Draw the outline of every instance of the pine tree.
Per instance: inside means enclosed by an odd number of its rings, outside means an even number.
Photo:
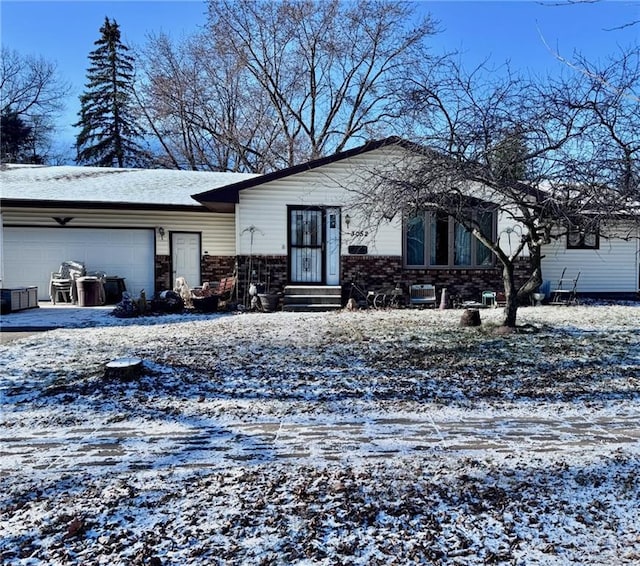
[[[528,151],[523,127],[517,126],[507,132],[495,147],[494,151],[490,153],[491,161],[490,165],[495,179],[505,183],[510,183],[526,180],[527,176],[526,166]]]
[[[17,112],[8,109],[3,111],[0,117],[0,162],[17,163],[41,163],[42,159],[36,153],[33,142],[33,128],[23,120]]]
[[[104,24],[100,29],[101,37],[94,44],[98,47],[89,54],[90,65],[87,72],[88,81],[81,97],[80,121],[75,126],[82,128],[76,139],[77,163],[109,167],[123,167],[141,165],[144,160],[145,152],[137,142],[143,134],[135,119],[133,104],[134,59],[128,52],[128,47],[121,42],[119,27],[115,20],[111,21],[106,17]]]

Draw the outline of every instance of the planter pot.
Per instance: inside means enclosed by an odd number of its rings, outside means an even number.
[[[208,297],[196,297],[192,298],[192,302],[193,306],[196,311],[203,312],[207,313],[216,312],[218,308],[219,296],[210,296]]]
[[[262,310],[265,312],[273,312],[277,310],[279,302],[279,295],[275,294],[258,294],[259,299],[262,306]]]

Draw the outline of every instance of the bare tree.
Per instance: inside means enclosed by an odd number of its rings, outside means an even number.
[[[42,57],[24,55],[2,46],[0,69],[0,113],[4,116],[14,115],[30,128],[29,149],[27,153],[40,162],[49,157],[51,137],[55,130],[54,122],[64,108],[64,100],[70,91],[70,86],[60,78],[56,65]]]
[[[430,210],[451,217],[492,252],[501,268],[507,303],[503,325],[515,327],[519,300],[536,290],[542,282],[541,263],[543,245],[576,230],[604,230],[622,216],[640,222],[638,171],[640,144],[640,124],[637,94],[640,80],[637,52],[629,52],[601,67],[591,66],[589,74],[577,73],[543,83],[519,78],[506,73],[497,81],[484,66],[469,74],[453,61],[435,73],[413,80],[408,89],[408,107],[423,124],[424,134],[421,146],[411,145],[409,153],[402,151],[394,166],[378,169],[357,200],[373,224],[400,213],[406,218],[419,211]],[[516,287],[515,266],[522,251],[528,251],[532,267],[528,281]],[[501,215],[508,224],[509,243],[484,220],[489,213]]]
[[[180,46],[174,46],[166,35],[151,36],[149,45],[139,60],[143,66],[147,79],[139,88],[138,99],[145,118],[161,148],[159,160],[167,166],[179,168],[233,171],[258,171],[267,168],[262,159],[263,148],[274,144],[276,134],[268,119],[268,108],[261,102],[260,95],[244,83],[244,76],[233,59],[210,56],[206,37],[197,36],[184,41]]]
[[[180,166],[264,172],[339,151],[351,143],[377,136],[395,126],[401,111],[401,82],[429,60],[425,42],[435,31],[434,23],[428,19],[412,26],[413,8],[405,2],[362,1],[350,3],[333,0],[277,1],[222,0],[209,3],[209,21],[203,33],[175,48],[164,36],[152,38],[145,53],[146,79],[139,93],[148,118],[169,161]]]

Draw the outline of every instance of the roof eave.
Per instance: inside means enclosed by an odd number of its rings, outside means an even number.
[[[164,210],[179,211],[202,212],[208,212],[210,209],[196,202],[192,205],[178,204],[147,203],[114,202],[96,201],[70,201],[39,199],[24,199],[0,198],[0,206],[3,208],[54,208],[77,209],[114,210]]]
[[[254,187],[270,182],[336,162],[388,146],[396,145],[408,148],[416,149],[421,146],[395,136],[379,140],[370,141],[361,146],[280,170],[215,189],[192,195],[190,197],[207,206],[211,203],[239,203],[239,191]]]

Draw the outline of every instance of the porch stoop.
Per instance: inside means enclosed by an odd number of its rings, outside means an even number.
[[[285,287],[284,291],[283,306],[283,311],[319,311],[338,310],[342,308],[342,290],[341,286],[328,286],[290,285]]]

